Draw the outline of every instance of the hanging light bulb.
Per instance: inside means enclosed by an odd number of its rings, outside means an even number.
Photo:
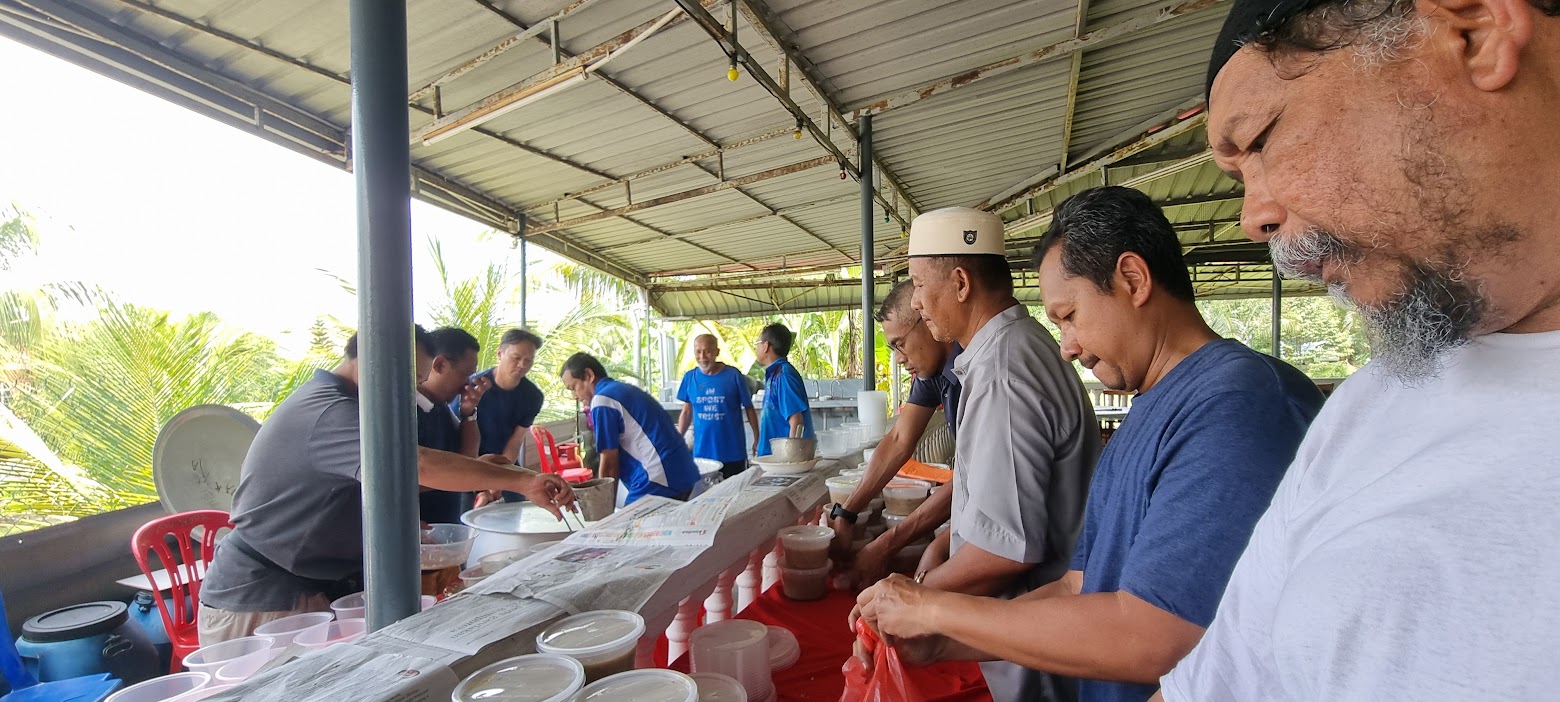
[[[727,74],[728,81],[736,82],[739,78],[740,74],[735,61],[730,64]]]
[[[793,132],[793,139],[800,140],[802,137],[802,123],[800,119],[798,119],[795,128]]]

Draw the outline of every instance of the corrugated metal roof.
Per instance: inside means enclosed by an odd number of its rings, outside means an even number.
[[[1207,52],[1228,5],[1226,0],[1097,0],[1078,3],[1017,0],[737,0],[736,39],[753,60],[734,83],[725,77],[729,59],[716,40],[733,11],[727,0],[703,1],[716,22],[702,22],[668,0],[408,0],[409,94],[438,81],[438,91],[419,91],[408,107],[414,133],[485,99],[535,84],[554,71],[553,49],[546,30],[515,42],[516,33],[560,15],[561,59],[601,57],[660,18],[666,26],[612,59],[595,77],[530,101],[474,128],[429,144],[411,137],[416,194],[423,199],[514,232],[523,218],[529,240],[647,287],[657,307],[669,315],[705,317],[859,305],[859,290],[843,281],[775,283],[777,269],[813,276],[821,268],[857,265],[861,258],[859,185],[840,173],[855,172],[857,115],[874,114],[874,153],[881,166],[873,232],[880,272],[902,269],[903,225],[918,209],[981,204],[1010,222],[1010,250],[1021,261],[1061,198],[1103,182],[1132,184],[1162,202],[1203,269],[1198,284],[1209,294],[1260,294],[1261,250],[1238,246],[1239,186],[1197,155],[1206,148],[1197,110]],[[0,31],[340,167],[347,167],[350,92],[346,2],[308,0],[0,0]],[[811,134],[790,138],[798,118],[755,77],[758,70],[778,81],[783,63],[789,68],[788,99],[829,138],[846,163]],[[740,285],[767,276],[749,295]]]

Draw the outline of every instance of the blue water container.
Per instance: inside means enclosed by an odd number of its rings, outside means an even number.
[[[159,663],[159,670],[169,670],[172,658],[172,646],[161,613],[151,592],[139,591],[128,607],[130,620],[138,624],[145,632],[149,640],[157,652]],[[171,603],[167,605],[171,608]]]
[[[120,602],[104,601],[87,603],[50,611],[27,620],[16,646],[26,665],[39,681],[48,682],[101,673],[111,673],[128,686],[154,677],[159,673],[157,652],[141,627],[130,621],[127,604]]]

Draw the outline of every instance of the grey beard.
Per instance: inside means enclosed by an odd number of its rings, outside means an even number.
[[[1435,268],[1404,259],[1408,286],[1381,306],[1363,306],[1351,301],[1343,284],[1329,285],[1329,294],[1342,306],[1356,310],[1363,319],[1371,345],[1373,361],[1382,365],[1389,374],[1407,385],[1417,385],[1438,376],[1447,353],[1468,343],[1489,305],[1478,290],[1464,281],[1460,271]],[[1313,227],[1298,234],[1274,236],[1269,243],[1273,264],[1284,277],[1322,282],[1320,275],[1306,272],[1307,264],[1331,260],[1336,265],[1348,267],[1363,258],[1358,250],[1325,230]]]
[[[1372,361],[1382,365],[1389,375],[1408,386],[1416,386],[1439,376],[1448,353],[1465,345],[1473,338],[1473,332],[1488,308],[1484,296],[1457,275],[1412,264],[1409,270],[1409,286],[1382,306],[1370,307],[1358,305],[1352,302],[1341,285],[1328,286],[1334,300],[1357,311],[1364,322],[1372,351]]]

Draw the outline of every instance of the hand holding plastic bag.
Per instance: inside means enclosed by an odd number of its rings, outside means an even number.
[[[854,655],[849,658],[843,668],[845,684],[840,702],[923,702],[923,698],[911,688],[903,666],[894,647],[881,641],[864,619],[856,619],[855,628],[859,642],[874,657],[870,671],[860,658]]]

